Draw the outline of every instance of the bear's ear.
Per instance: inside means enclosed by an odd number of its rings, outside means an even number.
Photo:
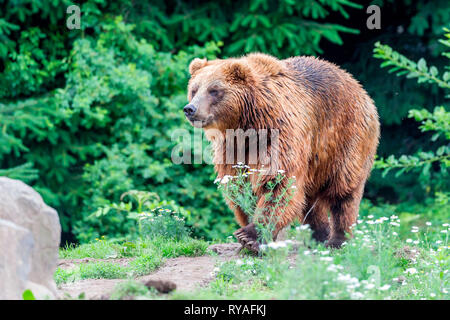
[[[247,58],[251,64],[255,66],[259,72],[273,76],[278,75],[283,72],[283,67],[278,59],[272,56],[266,54],[258,53],[252,53],[247,56]]]
[[[225,70],[226,74],[226,78],[228,81],[235,82],[241,82],[245,83],[251,81],[252,79],[252,72],[249,66],[246,64],[242,62],[232,62]]]
[[[189,71],[192,76],[196,71],[197,71],[202,68],[207,64],[207,59],[194,58],[196,59],[192,60],[189,66]]]

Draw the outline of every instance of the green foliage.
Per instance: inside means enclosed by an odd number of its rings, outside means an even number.
[[[149,296],[150,290],[143,284],[139,282],[132,280],[128,280],[117,284],[114,289],[109,298],[112,300],[135,299],[142,296],[142,297]]]
[[[249,0],[238,2],[230,0],[224,1],[154,1],[150,4],[123,3],[118,6],[120,11],[127,12],[128,18],[138,22],[137,33],[150,39],[155,39],[158,45],[158,49],[167,50],[178,50],[194,43],[204,43],[208,41],[221,41],[225,42],[224,55],[231,56],[256,51],[260,51],[286,57],[292,55],[321,53],[320,42],[324,39],[337,44],[342,44],[341,33],[358,33],[358,29],[346,27],[340,24],[325,22],[325,18],[333,14],[349,19],[348,10],[356,8],[361,10],[362,6],[353,1],[343,0],[298,1],[286,0],[281,1],[267,0]]]
[[[32,168],[34,164],[30,163],[26,163],[24,164],[16,167],[5,169],[0,169],[0,176],[4,176],[8,177],[12,179],[16,179],[21,180],[25,182],[30,182],[38,178],[38,172],[37,170]]]
[[[59,257],[62,259],[81,259],[85,258],[102,259],[110,259],[127,258],[150,254],[156,252],[160,252],[163,257],[168,258],[172,258],[180,256],[197,256],[205,254],[207,248],[209,244],[208,242],[191,238],[186,238],[179,240],[169,239],[162,237],[157,237],[150,239],[140,239],[133,241],[115,241],[104,238],[88,243],[76,246],[68,245],[64,248],[60,250]]]
[[[421,122],[420,129],[423,132],[433,131],[435,133],[431,137],[432,142],[439,141],[440,138],[446,141],[434,151],[420,151],[411,156],[407,155],[402,155],[397,159],[393,154],[386,159],[381,158],[375,161],[375,168],[383,169],[382,177],[386,176],[391,169],[399,169],[394,176],[398,177],[409,170],[420,170],[424,188],[430,188],[432,172],[435,179],[434,187],[435,191],[449,190],[447,169],[450,164],[450,148],[447,141],[450,140],[450,112],[446,110],[444,106],[435,107],[432,113],[425,109],[418,110],[414,109],[410,110],[409,117]],[[434,66],[428,67],[426,61],[422,58],[416,63],[408,59],[388,46],[376,42],[374,50],[374,57],[385,60],[380,67],[390,67],[389,73],[395,72],[398,76],[407,76],[407,78],[417,78],[418,83],[430,83],[438,86],[446,90],[450,89],[450,72],[446,70],[440,78],[438,69]],[[450,29],[444,29],[447,33],[445,34],[446,40],[440,42],[450,49]],[[432,170],[433,163],[440,163],[440,171]],[[450,58],[449,54],[444,51],[443,55]],[[450,65],[445,68],[450,70]],[[448,99],[450,95],[446,95]]]
[[[385,60],[381,65],[382,68],[387,67],[391,67],[388,73],[396,73],[398,77],[405,75],[409,78],[417,78],[417,83],[433,83],[445,89],[450,89],[450,72],[444,72],[441,79],[438,75],[440,71],[434,66],[428,67],[424,58],[422,58],[416,63],[408,59],[391,48],[387,45],[383,45],[377,42],[374,49],[374,57]],[[450,33],[446,35],[450,39]]]
[[[311,239],[311,230],[303,225],[291,231],[292,239],[267,244],[261,258],[245,257],[231,261],[219,262],[214,271],[216,278],[208,287],[189,294],[175,293],[172,298],[179,299],[311,299],[317,300],[326,299],[334,300],[351,299],[365,300],[382,299],[441,299],[445,300],[449,298],[448,287],[450,279],[447,270],[450,264],[448,252],[448,211],[437,216],[432,210],[442,210],[442,206],[430,204],[422,207],[434,221],[410,220],[410,214],[419,219],[423,216],[417,212],[406,213],[396,206],[375,207],[365,200],[360,211],[362,216],[352,231],[354,238],[350,240],[340,250],[329,250]],[[292,250],[292,241],[296,241],[297,250]]]
[[[260,51],[276,55],[280,58],[302,54],[324,54],[324,58],[341,63],[361,81],[375,100],[381,116],[384,137],[380,147],[380,155],[409,154],[429,146],[427,137],[415,137],[413,129],[403,120],[412,107],[427,106],[430,96],[436,105],[443,105],[436,90],[445,90],[437,86],[416,90],[412,84],[394,77],[387,79],[370,60],[373,38],[393,44],[413,56],[434,56],[442,52],[442,46],[437,46],[434,39],[442,34],[441,26],[447,23],[450,10],[449,1],[439,0],[411,6],[409,1],[381,0],[377,3],[400,19],[393,22],[384,19],[381,35],[365,30],[360,19],[348,18],[362,8],[356,1],[338,0],[290,1],[258,0],[213,2],[209,1],[161,1],[142,2],[90,0],[81,2],[81,30],[67,30],[66,25],[66,8],[73,3],[67,0],[30,0],[18,2],[9,0],[0,5],[0,175],[21,179],[36,188],[43,196],[45,201],[58,210],[65,237],[73,234],[78,241],[87,242],[103,235],[110,237],[127,237],[138,229],[133,221],[122,215],[109,214],[97,219],[91,216],[99,207],[107,207],[120,202],[120,195],[129,190],[151,191],[191,213],[186,222],[195,234],[210,239],[227,237],[236,227],[233,216],[211,182],[214,177],[212,165],[174,165],[170,160],[170,152],[175,143],[170,137],[174,129],[194,130],[186,123],[181,109],[186,102],[187,66],[192,58],[240,55],[252,51]],[[423,188],[414,187],[416,176],[404,174],[394,181],[381,178],[381,174],[374,172],[367,190],[371,197],[385,200],[392,195],[395,201],[423,194]],[[449,70],[443,70],[435,76],[445,82],[443,75]],[[432,64],[441,69],[441,60],[435,59]],[[427,74],[436,70],[427,67]],[[380,185],[389,191],[380,192]]]
[[[115,217],[110,220],[97,221],[87,218],[99,207],[112,204],[123,192],[138,187],[150,187],[165,199],[174,199],[187,204],[187,211],[196,208],[196,214],[189,223],[201,228],[211,224],[211,220],[228,213],[222,199],[211,190],[209,177],[213,169],[207,166],[188,166],[174,165],[170,160],[170,152],[176,142],[171,140],[171,132],[182,127],[192,130],[185,120],[181,108],[186,103],[185,90],[188,77],[187,66],[190,60],[197,56],[212,58],[219,50],[216,44],[211,43],[202,48],[195,46],[175,54],[157,52],[144,40],[135,39],[131,32],[133,27],[124,23],[120,17],[114,20],[105,21],[101,26],[103,33],[97,37],[85,37],[76,40],[66,62],[65,85],[41,97],[27,99],[23,102],[0,103],[0,114],[4,124],[0,154],[0,159],[7,168],[29,162],[23,169],[33,170],[26,180],[31,181],[39,170],[39,179],[34,186],[43,196],[48,203],[58,209],[64,231],[72,230],[80,241],[93,240],[101,235],[118,236],[126,235],[129,225],[123,218]],[[202,234],[217,237],[230,227],[225,223],[212,230],[206,228]],[[29,172],[19,171],[1,173],[20,178]],[[219,208],[216,217],[211,217],[209,204]],[[199,186],[194,190],[190,190],[193,185]]]
[[[136,277],[150,273],[162,264],[163,260],[161,255],[157,252],[153,252],[149,254],[142,255],[124,265],[118,263],[103,261],[84,263],[78,265],[71,269],[63,269],[59,268],[55,271],[54,278],[57,285],[69,282],[73,282],[86,279],[123,279],[132,277]]]
[[[265,242],[271,241],[278,221],[278,214],[281,214],[285,210],[294,194],[293,192],[295,177],[285,177],[284,170],[280,170],[276,173],[271,175],[272,179],[266,182],[267,169],[251,169],[249,166],[239,163],[233,167],[237,170],[235,177],[227,175],[215,181],[219,183],[218,188],[232,204],[242,209],[249,219],[249,223],[255,223],[259,233],[260,241]],[[260,207],[256,206],[259,200],[254,193],[254,188],[260,188],[264,182],[265,185],[264,202]],[[248,178],[252,175],[256,176],[256,184],[254,187]]]
[[[184,218],[178,216],[181,214],[189,218],[191,213],[176,205],[174,201],[161,201],[156,193],[134,190],[122,193],[121,200],[127,197],[131,199],[137,205],[134,207],[132,202],[121,202],[118,204],[114,203],[97,209],[97,211],[87,218],[87,221],[101,221],[110,216],[112,211],[116,214],[123,215],[124,222],[119,230],[115,238],[120,238],[123,233],[135,238],[139,237],[152,239],[158,237],[179,240],[188,237],[188,231],[185,225]],[[128,222],[135,220],[135,225]],[[128,230],[122,230],[125,225]],[[114,222],[113,217],[109,221]]]
[[[87,279],[109,279],[126,278],[129,270],[125,267],[119,264],[105,262],[100,260],[99,262],[80,264],[78,268],[78,275],[80,280]]]
[[[137,277],[151,273],[163,263],[165,258],[173,258],[181,256],[197,256],[205,254],[209,244],[207,242],[186,237],[180,240],[173,239],[162,237],[154,237],[156,238],[139,239],[133,242],[129,241],[125,242],[102,239],[98,239],[93,242],[76,246],[68,246],[60,251],[59,257],[62,259],[82,259],[86,258],[97,259],[109,259],[93,262],[83,263],[73,268],[67,269],[57,268],[54,275],[55,281],[58,285],[64,283],[78,281],[84,279],[120,279]],[[124,263],[116,263],[113,259],[128,258],[130,259]]]
[[[133,276],[141,276],[149,273],[157,268],[161,265],[163,261],[161,253],[157,252],[152,252],[138,257],[130,262],[129,265],[132,271]]]
[[[25,300],[36,300],[35,296],[34,295],[31,290],[28,289],[24,291],[22,295],[24,301]]]

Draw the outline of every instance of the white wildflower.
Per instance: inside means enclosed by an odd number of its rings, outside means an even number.
[[[233,177],[234,176],[226,175],[220,180],[220,183],[225,184],[229,182]]]
[[[321,257],[320,260],[323,261],[329,262],[333,261],[333,258],[331,257]]]
[[[333,272],[337,272],[338,270],[337,266],[335,264],[331,264],[327,267],[327,271]]]
[[[354,299],[361,299],[365,296],[360,292],[352,292],[351,294],[351,298]]]
[[[373,289],[375,286],[375,285],[371,283],[367,283],[365,286],[366,289],[369,290]]]
[[[418,269],[413,268],[409,268],[405,270],[405,273],[413,275],[411,274],[414,274],[418,273],[417,270]]]
[[[287,243],[279,241],[281,242],[272,242],[268,244],[268,247],[277,250],[275,249],[286,247],[286,244]]]

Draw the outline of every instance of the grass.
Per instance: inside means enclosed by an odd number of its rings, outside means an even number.
[[[172,258],[180,256],[197,256],[204,255],[209,244],[208,242],[187,237],[179,240],[161,237],[156,237],[152,239],[141,239],[131,242],[115,242],[104,239],[99,239],[95,242],[76,246],[67,246],[61,250],[59,255],[61,259],[81,259],[85,258],[102,259],[111,259],[112,261],[103,261],[84,263],[80,264],[72,269],[67,269],[57,268],[54,278],[57,285],[64,283],[87,279],[119,279],[132,278],[148,274],[155,270],[164,262],[164,258]],[[131,258],[126,266],[111,262],[120,258]]]
[[[110,298],[112,300],[122,300],[131,299],[135,300],[144,299],[158,299],[158,294],[156,290],[152,288],[150,289],[143,284],[133,280],[129,280],[116,285],[113,292],[111,293]]]
[[[353,237],[339,250],[330,250],[312,240],[309,228],[295,224],[288,233],[289,239],[297,241],[299,248],[296,252],[292,250],[292,243],[288,241],[267,245],[261,257],[245,255],[235,260],[219,262],[214,270],[215,278],[207,287],[190,293],[175,292],[163,296],[159,295],[131,279],[149,273],[160,265],[164,259],[180,256],[199,256],[205,254],[208,242],[187,238],[177,241],[159,237],[152,240],[139,240],[132,242],[114,242],[103,239],[76,247],[67,247],[60,252],[61,258],[71,259],[90,258],[104,259],[123,258],[135,258],[125,266],[103,261],[83,264],[72,270],[57,269],[55,279],[58,284],[89,278],[120,278],[129,280],[117,286],[110,298],[118,299],[270,299],[449,299],[449,245],[448,241],[450,209],[446,204],[428,203],[423,206],[389,205],[372,206],[368,201],[363,201],[360,208],[360,218],[353,230]]]
[[[132,269],[118,264],[100,261],[100,262],[80,264],[78,268],[79,277],[82,281],[82,279],[109,279],[126,278],[128,273],[128,272],[132,272]]]
[[[207,248],[209,243],[205,241],[187,237],[180,240],[170,239],[162,237],[158,237],[151,239],[140,239],[136,241],[115,242],[104,239],[100,239],[94,242],[77,246],[71,245],[59,250],[59,259],[81,259],[85,258],[104,259],[126,258],[140,256],[152,252],[160,252],[163,257],[170,258],[180,256],[197,256],[205,254]]]
[[[311,240],[311,232],[308,228],[296,226],[289,231],[290,237],[301,245],[297,253],[288,250],[293,245],[288,241],[280,244],[267,246],[264,255],[260,258],[247,256],[237,260],[220,263],[215,268],[216,279],[207,288],[191,293],[174,293],[170,298],[177,299],[363,299],[449,299],[449,268],[450,264],[448,236],[449,228],[449,207],[429,207],[433,215],[423,213],[418,217],[402,208],[390,206],[375,207],[366,202],[361,205],[361,217],[353,232],[354,236],[341,250],[330,250]]]

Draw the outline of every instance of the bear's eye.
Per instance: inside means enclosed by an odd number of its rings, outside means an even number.
[[[197,92],[198,89],[193,89],[191,93],[192,97],[194,97]]]
[[[209,92],[210,95],[214,97],[218,96],[219,94],[219,90],[215,89],[210,89]]]

